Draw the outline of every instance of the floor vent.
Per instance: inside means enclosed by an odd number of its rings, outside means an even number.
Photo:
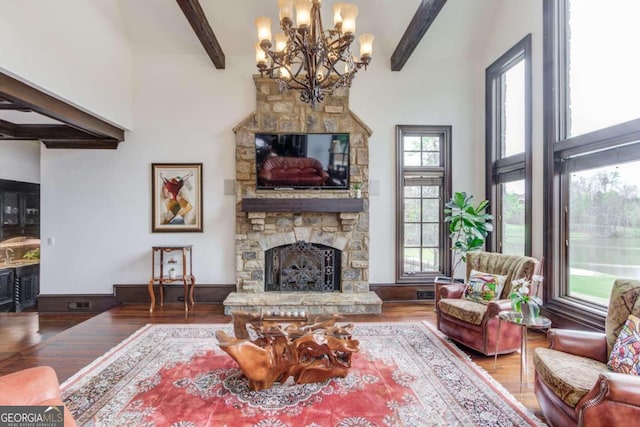
[[[89,301],[81,301],[79,302],[69,302],[68,305],[68,309],[71,311],[90,311],[91,309],[91,305]]]
[[[430,290],[423,290],[425,291],[418,290],[417,293],[417,299],[422,300],[429,299],[433,299],[435,298],[435,294],[434,291]]]

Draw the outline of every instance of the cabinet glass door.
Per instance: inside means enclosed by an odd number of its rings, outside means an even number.
[[[34,225],[39,224],[39,216],[40,202],[40,198],[38,194],[30,193],[23,194],[25,202],[24,205],[24,225]]]
[[[3,225],[20,225],[19,193],[15,192],[4,192],[2,201],[3,201],[2,207],[3,211],[2,220],[3,218]]]

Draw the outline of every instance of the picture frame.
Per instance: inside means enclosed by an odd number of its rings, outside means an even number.
[[[152,232],[203,232],[202,174],[202,163],[152,163]]]

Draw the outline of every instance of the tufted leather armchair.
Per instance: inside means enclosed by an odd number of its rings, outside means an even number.
[[[534,353],[535,379],[535,394],[547,421],[554,426],[573,426],[578,425],[586,427],[624,425],[630,425],[640,418],[640,376],[611,372],[606,366],[610,353],[629,314],[640,316],[640,281],[617,279],[612,289],[604,333],[555,329],[549,330],[548,335],[550,342],[550,348],[537,348]]]
[[[500,325],[500,336],[498,340],[498,315],[500,311],[511,310],[511,303],[508,297],[512,289],[511,281],[524,277],[531,279],[539,265],[537,260],[530,257],[487,252],[471,252],[466,254],[467,267],[466,278],[468,279],[472,270],[507,276],[501,296],[496,300],[486,304],[468,300],[463,298],[465,284],[457,284],[444,285],[440,287],[440,298],[437,309],[437,323],[438,329],[455,341],[486,355],[496,355],[496,342],[500,345],[497,350],[498,354],[514,352],[520,348],[522,331],[520,326],[505,322]]]
[[[264,162],[258,173],[258,179],[262,185],[271,186],[323,186],[329,177],[329,175],[323,168],[321,163],[317,159],[306,157],[295,157],[278,156],[267,158]]]
[[[57,375],[51,367],[44,366],[26,369],[9,374],[0,377],[0,406],[63,406]],[[74,418],[65,405],[64,410],[64,427],[75,427],[76,425]]]

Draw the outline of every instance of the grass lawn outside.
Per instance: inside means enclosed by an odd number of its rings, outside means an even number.
[[[608,305],[610,293],[614,282],[616,278],[615,276],[586,270],[576,269],[571,269],[569,281],[570,285],[569,295],[599,304]]]

